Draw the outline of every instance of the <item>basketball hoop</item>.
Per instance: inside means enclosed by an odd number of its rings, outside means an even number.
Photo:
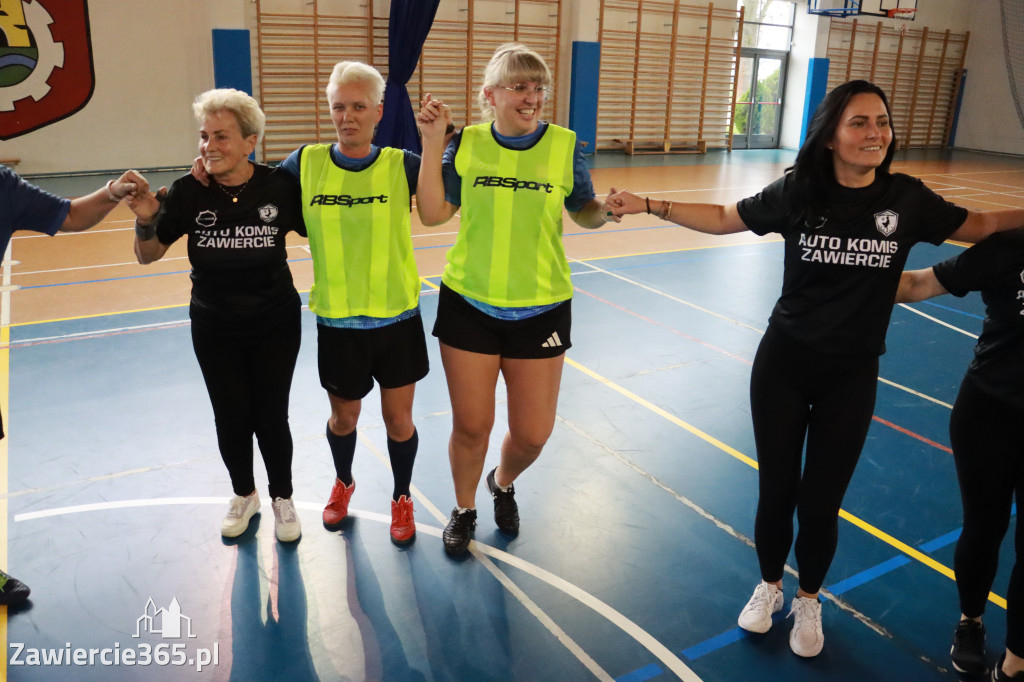
[[[897,20],[896,29],[901,36],[904,35],[907,29],[907,23],[914,20],[918,8],[895,8],[886,10],[887,17]]]

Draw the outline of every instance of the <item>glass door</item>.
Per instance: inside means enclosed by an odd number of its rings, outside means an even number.
[[[784,79],[787,53],[778,51],[743,48],[737,77],[738,82],[733,131],[733,149],[777,148],[783,101]]]

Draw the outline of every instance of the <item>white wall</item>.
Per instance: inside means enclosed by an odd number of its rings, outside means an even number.
[[[999,0],[972,0],[964,9],[968,29],[971,33],[966,63],[968,74],[955,141],[955,147],[1024,155],[1024,130],[1018,117],[1012,98],[1003,50]]]
[[[42,129],[0,143],[0,157],[22,159],[17,172],[24,174],[180,166],[188,166],[196,153],[197,132],[190,106],[196,94],[213,86],[212,28],[245,28],[244,13],[247,0],[160,0],[92,0],[88,5],[96,87],[90,100],[78,113]]]
[[[911,28],[918,29],[927,26],[931,33],[948,30],[960,33],[971,31],[965,65],[969,72],[955,140],[956,147],[1024,155],[1024,132],[1013,104],[1002,47],[1001,21],[998,0],[919,0],[917,14]],[[796,22],[786,90],[786,103],[779,145],[786,148],[797,148],[804,104],[808,60],[812,57],[826,57],[829,19],[806,15],[806,0],[801,0]],[[895,20],[864,15],[858,19],[866,24],[881,21],[884,25],[896,25]]]
[[[249,0],[158,0],[90,0],[89,9],[96,84],[92,99],[82,110],[63,121],[0,144],[0,157],[22,159],[18,171],[27,174],[187,166],[196,153],[196,132],[189,105],[196,94],[213,86],[212,33],[213,28],[246,28],[253,8]],[[1024,133],[1011,99],[1003,54],[998,0],[921,0],[915,28],[927,25],[932,30],[971,30],[966,66],[970,71],[956,139],[957,147],[1024,154]],[[828,20],[807,16],[805,0],[799,7],[787,88],[781,142],[784,147],[796,147],[799,138],[808,58],[824,56]],[[595,40],[599,0],[565,0],[562,75],[558,84],[560,118],[567,121],[571,44],[573,40]]]
[[[809,62],[813,58],[822,58],[826,56],[829,20],[823,16],[807,14],[806,1],[797,6],[794,24],[793,41],[788,65],[784,98],[784,107],[778,145],[783,148],[794,149],[799,148],[803,119]]]

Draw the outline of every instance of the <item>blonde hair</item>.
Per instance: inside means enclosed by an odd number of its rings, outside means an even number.
[[[256,100],[245,92],[229,88],[207,90],[197,96],[192,106],[195,118],[201,124],[206,116],[215,114],[220,111],[227,111],[233,114],[243,137],[257,135],[257,142],[262,138],[265,127],[265,116]]]
[[[495,116],[493,107],[488,100],[485,92],[485,88],[492,88],[502,83],[535,82],[549,88],[552,84],[551,73],[543,58],[537,53],[524,45],[516,43],[507,43],[498,47],[489,62],[484,73],[484,80],[478,95],[478,102],[484,121],[493,120]]]
[[[366,87],[367,93],[374,106],[381,104],[384,98],[385,82],[378,70],[364,63],[355,61],[342,61],[335,65],[325,91],[329,94],[331,87],[338,85],[345,85],[353,83],[361,83]]]

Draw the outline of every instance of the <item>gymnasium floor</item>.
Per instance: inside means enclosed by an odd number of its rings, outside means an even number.
[[[480,517],[472,555],[458,561],[445,557],[439,536],[454,500],[446,449],[451,417],[436,343],[430,342],[432,372],[419,386],[414,411],[421,444],[413,482],[419,537],[407,550],[394,548],[388,538],[390,476],[376,390],[364,403],[355,468],[354,519],[340,532],[326,532],[319,519],[334,476],[323,432],[329,405],[317,379],[314,317],[307,312],[292,394],[295,497],[305,533],[295,546],[276,543],[261,462],[255,467],[264,505],[262,520],[236,541],[223,541],[218,530],[231,488],[216,449],[211,410],[191,347],[188,325],[188,264],[182,243],[146,268],[134,263],[128,210],[122,207],[91,232],[47,238],[19,232],[3,270],[0,318],[0,396],[10,437],[0,442],[6,524],[0,524],[0,564],[33,587],[31,602],[0,617],[7,641],[6,674],[13,680],[506,680],[907,681],[956,680],[947,656],[958,607],[950,566],[962,518],[947,431],[949,411],[983,318],[980,297],[946,298],[895,310],[881,367],[875,422],[843,507],[838,552],[826,583],[824,652],[812,661],[798,658],[788,649],[788,605],[767,635],[750,636],[736,628],[736,616],[759,578],[752,542],[757,476],[747,396],[750,363],[781,284],[782,243],[776,238],[702,236],[642,214],[593,232],[567,224],[565,241],[575,277],[573,345],[566,358],[556,427],[541,459],[516,482],[523,529],[511,542],[497,532],[486,490],[477,495]],[[750,195],[781,174],[793,153],[770,151],[686,157],[601,155],[593,160],[595,185],[602,194],[610,185],[673,200],[727,202]],[[959,152],[898,155],[896,165],[962,206],[981,209],[1024,206],[1024,159]],[[458,219],[436,229],[414,225],[425,323],[432,325],[443,258]],[[1008,541],[986,620],[993,659],[1002,644],[1010,546]],[[294,239],[289,252],[298,288],[307,292],[313,275],[303,240]],[[962,245],[916,246],[908,265],[921,268],[961,251]],[[488,461],[493,467],[506,422],[499,408]],[[71,182],[49,181],[55,192],[76,193]],[[792,569],[786,577],[787,602],[797,588]],[[105,178],[88,178],[77,194],[100,185]]]

